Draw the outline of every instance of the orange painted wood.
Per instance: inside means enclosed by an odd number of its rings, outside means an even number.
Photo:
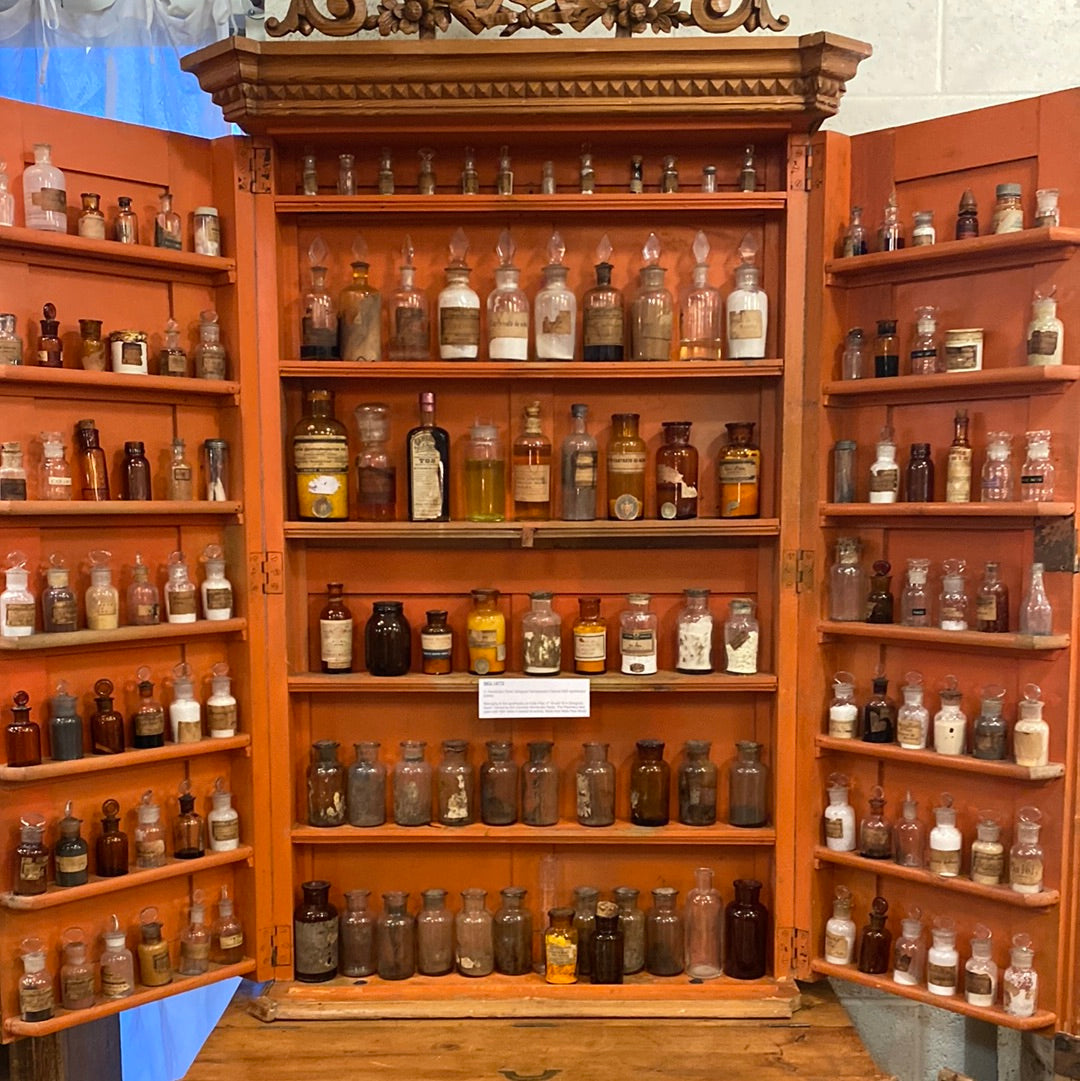
[[[1080,365],[1063,365],[1050,367],[1017,367],[984,369],[980,372],[970,372],[933,375],[904,375],[890,379],[830,380],[825,382],[822,391],[825,404],[832,405],[897,404],[974,400],[1047,393],[1065,393],[1080,377]]]
[[[992,634],[970,630],[964,631],[946,631],[935,628],[906,627],[898,624],[884,625],[855,622],[821,621],[819,631],[824,636],[875,639],[879,641],[907,642],[936,647],[949,647],[1016,652],[1042,652],[1064,650],[1070,645],[1070,636],[1062,634],[1037,636],[1015,633]]]
[[[538,379],[573,380],[578,383],[589,380],[634,379],[670,379],[707,380],[731,378],[762,378],[777,377],[783,375],[783,359],[772,358],[753,360],[724,360],[701,362],[560,362],[524,361],[512,363],[497,361],[441,361],[363,362],[283,360],[279,366],[282,377],[324,380],[350,379],[360,377],[370,379],[425,380],[436,379],[440,381],[497,379],[530,381]]]
[[[913,503],[902,502],[893,504],[854,503],[850,504],[825,503],[821,505],[822,518],[852,518],[865,521],[877,518],[888,519],[896,526],[910,519],[913,525],[925,526],[918,519],[929,518],[965,520],[970,519],[1024,519],[1068,517],[1075,513],[1075,503],[994,502],[961,504],[951,503]]]
[[[62,633],[41,633],[19,638],[0,638],[0,651],[25,652],[51,650],[73,652],[80,649],[118,645],[136,646],[140,644],[163,640],[182,640],[202,636],[217,636],[243,633],[248,623],[243,618],[234,618],[229,620],[217,621],[199,620],[192,624],[160,624],[152,626],[122,626],[114,630],[98,631],[84,630]]]
[[[155,376],[138,376],[107,372],[93,372],[67,367],[60,369],[20,366],[2,366],[0,370],[0,383],[24,386],[35,396],[77,397],[88,400],[106,401],[209,403],[216,398],[236,399],[240,385],[234,381]]]

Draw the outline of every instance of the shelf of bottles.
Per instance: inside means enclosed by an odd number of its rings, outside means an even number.
[[[548,677],[556,680],[588,678],[591,693],[665,693],[675,691],[682,693],[771,693],[777,690],[777,677],[770,673],[734,675],[723,673],[690,674],[681,672],[660,670],[650,675],[628,675],[613,672],[598,674],[561,673]],[[453,694],[460,693],[476,695],[482,676],[473,673],[457,672],[436,675],[410,671],[392,680],[366,673],[328,674],[312,672],[288,676],[289,691],[298,694],[385,693]],[[532,678],[521,672],[500,675],[500,680]]]
[[[507,381],[566,380],[575,382],[616,378],[640,380],[697,380],[775,378],[783,375],[783,360],[779,358],[759,358],[743,360],[715,359],[701,362],[654,360],[639,363],[631,361],[554,361],[544,360],[507,362],[495,360],[455,361],[451,366],[441,361],[413,360],[366,362],[282,360],[278,371],[283,378],[313,380],[345,380],[358,379],[421,380],[428,377],[443,382],[498,379]]]

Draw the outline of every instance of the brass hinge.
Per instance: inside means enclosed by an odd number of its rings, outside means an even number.
[[[809,932],[800,928],[777,928],[776,937],[776,972],[780,977],[790,973],[804,979],[809,970]]]
[[[799,550],[785,550],[783,554],[782,569],[782,587],[786,589],[794,589],[796,593],[809,592],[813,590],[814,582],[814,554],[811,550],[801,549]]]
[[[252,591],[278,595],[283,593],[283,557],[281,552],[267,552],[265,553],[251,553],[249,557],[249,577]]]
[[[813,167],[813,151],[810,142],[802,146],[795,146],[788,162],[788,188],[792,191],[799,191],[808,192],[812,189]]]
[[[248,147],[247,159],[238,162],[237,173],[238,190],[258,195],[270,194],[272,190],[272,151],[270,146],[251,143]]]
[[[292,964],[292,952],[293,948],[291,927],[286,925],[276,926],[271,936],[271,963],[275,966],[284,966]]]

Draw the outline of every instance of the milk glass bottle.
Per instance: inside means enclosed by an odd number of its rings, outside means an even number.
[[[835,851],[854,851],[856,847],[856,829],[855,812],[849,801],[850,782],[846,775],[833,772],[828,779],[828,797],[829,801],[824,810],[825,843],[828,848]]]
[[[452,236],[449,247],[451,261],[445,270],[446,284],[439,294],[437,304],[439,357],[445,360],[474,360],[478,358],[480,334],[480,298],[469,284],[470,269],[464,261],[468,251],[469,243],[463,230],[459,228]]]
[[[758,248],[750,233],[744,236],[738,250],[741,264],[735,270],[735,288],[728,296],[726,302],[727,324],[727,357],[734,359],[765,358],[768,321],[768,297],[760,286],[761,270],[755,264]]]
[[[707,674],[713,672],[712,651],[713,618],[708,608],[709,590],[696,588],[684,590],[684,604],[677,617],[677,671],[689,674]]]
[[[165,608],[168,623],[194,623],[197,617],[196,587],[190,576],[188,566],[182,552],[175,551],[169,555],[167,567],[168,578],[164,590]]]
[[[962,559],[946,559],[943,564],[942,590],[939,599],[939,625],[942,630],[955,631],[967,630],[969,626],[969,602],[965,578],[966,562]]]
[[[925,861],[925,827],[917,816],[918,806],[908,790],[902,805],[902,815],[895,828],[894,848],[896,861],[901,867],[923,868]]]
[[[559,232],[555,230],[549,239],[547,247],[548,263],[543,269],[543,283],[535,298],[535,335],[536,359],[542,361],[569,361],[575,358],[576,324],[576,298],[567,285],[568,268],[564,262],[565,244]]]
[[[941,755],[963,755],[966,749],[967,717],[961,706],[962,695],[955,676],[949,674],[946,678],[946,684],[940,691],[940,708],[934,718],[934,749]]]
[[[1020,479],[1020,500],[1026,502],[1051,502],[1054,494],[1054,466],[1050,459],[1050,432],[1045,430],[1025,432],[1027,448]]]
[[[893,978],[895,983],[911,986],[921,986],[926,957],[926,949],[923,936],[922,912],[917,906],[913,906],[901,924],[902,932],[895,944]]]
[[[212,806],[207,816],[207,827],[210,851],[235,851],[239,846],[239,815],[232,803],[232,794],[226,789],[224,777],[217,777],[210,797]]]
[[[724,906],[720,892],[713,884],[713,868],[701,867],[694,870],[695,885],[687,894],[684,914],[685,924],[685,971],[691,979],[713,979],[721,974],[721,949]]]
[[[941,804],[934,808],[935,826],[930,832],[928,855],[928,868],[932,874],[948,878],[960,875],[962,856],[962,835],[956,825],[956,812],[951,794],[944,792],[941,796]]]
[[[891,427],[886,426],[882,429],[877,445],[876,458],[870,467],[869,478],[869,502],[875,504],[894,503],[898,500],[900,471],[896,461],[896,446]]]
[[[659,265],[661,246],[656,233],[650,233],[642,249],[644,264],[639,270],[638,288],[630,307],[630,359],[636,361],[668,361],[671,356],[673,325],[673,297],[664,284],[666,270]]]
[[[410,236],[406,235],[401,249],[402,263],[399,269],[399,285],[388,299],[389,330],[387,356],[391,360],[430,360],[431,354],[429,307],[427,295],[415,285],[414,247]]]
[[[956,937],[956,929],[954,921],[949,917],[938,916],[934,921],[931,933],[932,937],[932,944],[927,956],[927,989],[933,994],[944,997],[955,995],[958,986],[959,958],[955,945]]]
[[[985,502],[996,501],[1008,501],[1014,499],[1011,458],[1011,435],[1006,432],[987,432],[986,456],[981,473],[981,500]]]
[[[561,618],[552,608],[553,595],[549,592],[531,592],[530,597],[530,610],[523,615],[521,624],[523,659],[523,671],[527,676],[558,675],[561,669]]]
[[[160,805],[154,801],[152,790],[147,790],[141,797],[137,810],[137,823],[134,832],[136,867],[140,869],[163,867],[167,861],[166,832],[161,820]]]
[[[34,595],[28,588],[29,573],[26,567],[27,557],[23,552],[10,552],[7,557],[8,566],[5,572],[6,587],[0,595],[0,636],[5,638],[28,637],[33,635],[35,629],[36,607]]]
[[[696,263],[692,272],[692,283],[683,293],[680,308],[679,360],[719,360],[722,354],[724,309],[720,291],[708,284],[710,246],[704,232],[699,230],[695,237],[692,248]]]
[[[516,248],[509,230],[503,229],[495,250],[501,262],[495,270],[495,287],[487,296],[488,359],[500,361],[527,360],[529,355],[529,299],[519,285],[520,269],[512,263]]]
[[[1029,366],[1048,366],[1061,364],[1063,355],[1064,324],[1057,316],[1057,302],[1054,296],[1043,296],[1036,291],[1032,306],[1032,316],[1027,329],[1027,362]]]
[[[984,924],[975,924],[970,942],[971,954],[964,966],[964,987],[965,1001],[971,1005],[989,1007],[995,1005],[998,976],[998,967],[992,957],[992,933]]]
[[[1018,704],[1018,717],[1013,730],[1013,747],[1015,764],[1026,767],[1039,767],[1048,765],[1049,745],[1049,726],[1043,718],[1043,705],[1040,687],[1032,682],[1024,686],[1024,696]]]
[[[865,614],[865,585],[862,571],[859,565],[860,543],[857,538],[841,537],[836,541],[836,561],[830,569],[829,618],[835,621],[862,621]]]
[[[1024,932],[1013,936],[1009,965],[1002,976],[1003,1006],[1007,1014],[1017,1017],[1030,1017],[1035,1013],[1038,999],[1038,976],[1033,967],[1033,950],[1031,937]]]
[[[984,885],[997,885],[1001,883],[1004,873],[1004,846],[1000,839],[1001,828],[998,814],[991,810],[979,811],[976,839],[971,846],[971,867],[970,876],[972,881]]]
[[[1013,891],[1024,894],[1034,894],[1043,891],[1044,853],[1039,837],[1043,815],[1040,810],[1032,806],[1023,806],[1017,814],[1016,827],[1016,839],[1010,851],[1009,866],[1009,882]]]
[[[844,886],[837,886],[835,892],[832,915],[825,924],[824,960],[829,963],[847,965],[853,961],[856,930],[855,924],[851,917],[853,899],[850,890]]]
[[[200,557],[205,569],[205,578],[201,585],[202,606],[204,618],[211,621],[224,621],[233,617],[233,592],[231,584],[224,574],[225,564],[224,551],[220,545],[208,544]]]
[[[23,184],[25,224],[27,228],[63,233],[67,232],[66,184],[64,175],[51,161],[51,145],[46,143],[34,144],[34,163],[23,170]]]
[[[828,707],[828,735],[833,738],[844,739],[854,739],[858,725],[859,711],[854,701],[855,676],[849,672],[837,672],[833,678],[834,696]]]
[[[649,608],[651,598],[649,594],[637,593],[627,595],[627,608],[619,614],[619,643],[622,674],[648,675],[657,673],[657,640],[658,618]]]
[[[915,750],[926,749],[929,723],[929,712],[923,703],[924,688],[921,674],[917,672],[910,672],[905,676],[906,682],[901,688],[904,700],[897,713],[896,735],[901,748]]]

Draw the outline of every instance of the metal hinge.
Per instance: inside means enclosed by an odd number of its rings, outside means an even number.
[[[809,932],[798,928],[777,928],[776,937],[776,971],[778,975],[790,974],[804,978],[809,972]]]
[[[812,189],[813,167],[813,149],[809,142],[802,146],[795,146],[788,162],[788,188],[792,191],[799,191],[808,192]]]
[[[248,147],[246,162],[242,158],[237,165],[237,182],[239,191],[258,195],[270,194],[272,190],[272,151],[270,146],[251,143]]]
[[[249,560],[249,579],[252,591],[261,592],[265,594],[283,594],[283,557],[281,552],[268,552],[266,553],[251,553]]]
[[[292,930],[290,926],[276,926],[271,935],[271,965],[276,966],[286,966],[293,964],[292,955],[293,946],[292,935]]]
[[[1046,572],[1080,573],[1080,562],[1077,555],[1077,537],[1074,517],[1066,518],[1046,518],[1036,519],[1034,527],[1034,562],[1042,563]]]
[[[814,582],[814,553],[809,550],[801,549],[799,550],[787,550],[783,553],[782,574],[782,587],[788,589],[794,589],[796,593],[808,592],[813,590]]]

